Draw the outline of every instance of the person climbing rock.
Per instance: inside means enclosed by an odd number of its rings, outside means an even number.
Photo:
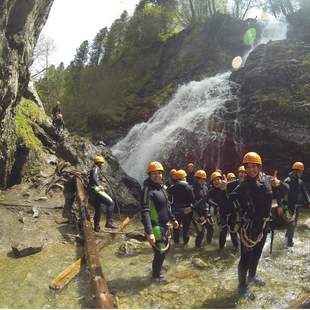
[[[59,101],[57,101],[56,105],[53,107],[52,112],[52,119],[53,121],[56,120],[58,114],[61,114],[61,110],[60,105],[61,105]]]
[[[163,277],[161,273],[163,263],[170,246],[171,230],[170,223],[171,221],[174,228],[178,228],[178,223],[172,213],[167,193],[163,185],[163,167],[161,162],[150,162],[147,168],[148,177],[144,182],[141,200],[141,209],[142,221],[147,239],[154,251],[154,256],[152,264],[152,278],[155,282],[159,283],[163,281]]]
[[[195,165],[193,163],[189,163],[187,166],[187,176],[186,181],[187,179],[188,184],[193,185],[194,179],[195,169]]]
[[[283,206],[284,210],[282,211],[288,220],[287,230],[286,234],[288,247],[292,247],[294,243],[293,240],[295,229],[297,225],[297,221],[299,216],[300,208],[305,206],[309,208],[310,206],[310,197],[301,178],[303,174],[304,170],[304,164],[301,162],[295,162],[292,166],[292,170],[287,177],[284,182],[289,185],[289,191],[284,201]]]
[[[211,182],[213,186],[208,192],[207,197],[208,202],[214,205],[217,209],[217,221],[220,228],[219,243],[219,249],[223,249],[225,245],[228,231],[230,232],[231,240],[236,251],[239,245],[237,231],[237,217],[238,215],[233,203],[229,199],[229,194],[227,190],[227,180],[223,177],[222,173],[216,171],[211,174]]]
[[[190,238],[189,233],[190,224],[192,220],[192,210],[191,206],[194,202],[194,197],[193,192],[191,186],[187,183],[186,179],[187,173],[183,170],[178,170],[175,174],[176,184],[170,187],[168,190],[169,195],[171,195],[172,199],[172,211],[177,220],[180,225],[182,224],[183,230],[183,240],[184,244],[187,244]],[[180,227],[174,229],[173,234],[174,242],[179,244]]]
[[[65,125],[64,123],[62,114],[57,114],[56,118],[53,121],[53,125],[56,129],[56,130],[60,132],[64,130],[64,125]]]
[[[106,192],[105,188],[101,184],[100,178],[101,176],[101,169],[105,162],[104,158],[101,156],[96,156],[94,160],[94,164],[92,168],[89,173],[88,190],[90,200],[93,205],[95,209],[94,220],[94,228],[95,232],[100,232],[101,206],[102,204],[107,206],[106,218],[106,222],[105,227],[114,229],[117,227],[113,223],[114,202],[110,196]]]
[[[211,213],[210,206],[207,201],[207,196],[208,188],[206,183],[207,175],[204,170],[199,170],[195,172],[195,177],[193,186],[193,190],[195,202],[193,205],[193,222],[196,230],[197,236],[196,234],[195,244],[197,248],[200,248],[206,235],[206,239],[208,244],[212,243],[213,231],[214,233],[213,226],[213,221]]]
[[[270,212],[272,204],[273,195],[275,191],[281,191],[282,195],[288,192],[289,186],[280,181],[276,175],[270,176],[262,172],[262,160],[259,154],[253,152],[249,152],[243,156],[243,162],[247,175],[244,180],[234,189],[230,195],[230,201],[238,200],[240,205],[241,219],[240,237],[241,245],[241,255],[238,267],[238,274],[239,284],[238,289],[240,295],[251,299],[255,298],[254,294],[248,289],[248,283],[259,286],[265,285],[265,282],[256,277],[257,268],[266,239],[267,235]],[[247,273],[248,275],[248,282],[247,281]]]

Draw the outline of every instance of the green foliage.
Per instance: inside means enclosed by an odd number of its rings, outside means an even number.
[[[38,154],[40,152],[42,145],[39,139],[35,135],[31,126],[31,122],[41,123],[47,119],[45,114],[33,101],[23,98],[19,104],[16,108],[16,119],[15,117],[16,125],[16,133],[19,140],[23,143],[31,150]]]
[[[83,41],[79,48],[76,50],[76,54],[73,62],[75,66],[80,67],[81,67],[87,63],[88,57],[89,48],[89,44],[87,40]]]
[[[90,64],[90,65],[94,65],[97,66],[104,55],[104,46],[108,32],[107,26],[99,31],[95,37],[91,46],[91,50],[89,54]]]

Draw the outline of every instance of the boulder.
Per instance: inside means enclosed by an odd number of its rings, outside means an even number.
[[[11,246],[12,249],[12,253],[16,258],[28,256],[39,252],[43,249],[43,243],[36,241],[33,241],[29,242],[23,242],[15,244]]]
[[[150,247],[148,243],[146,242],[141,242],[134,239],[129,239],[131,240],[125,241],[119,246],[119,248],[117,254],[121,256],[132,256],[140,254],[146,249],[150,249]]]

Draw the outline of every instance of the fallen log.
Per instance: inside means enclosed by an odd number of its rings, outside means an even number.
[[[299,298],[295,301],[290,304],[287,308],[288,309],[296,309],[305,308],[309,308],[310,304],[310,295],[309,293]]]
[[[57,290],[61,290],[68,284],[78,275],[81,270],[82,266],[85,262],[85,255],[74,262],[63,271],[54,278],[49,286],[52,289]],[[127,217],[122,223],[119,227],[116,232],[122,234],[121,232],[129,222],[131,220]],[[99,251],[111,241],[106,239],[101,241],[97,244],[98,251]]]
[[[78,177],[76,177],[76,194],[77,202],[80,208],[81,212],[81,216],[84,238],[84,244],[85,256],[88,268],[90,275],[91,286],[97,308],[114,308],[112,297],[109,292],[108,287],[103,274],[102,269],[99,258],[99,253],[96,246],[96,241],[91,222],[90,222],[88,213],[87,209],[88,199],[82,180]]]

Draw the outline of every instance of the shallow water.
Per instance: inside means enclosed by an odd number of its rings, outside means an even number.
[[[121,240],[107,246],[100,254],[103,271],[111,292],[115,295],[119,307],[134,308],[280,308],[285,307],[298,297],[310,291],[310,232],[302,229],[297,228],[294,249],[286,249],[284,231],[276,231],[272,257],[269,253],[270,235],[268,237],[258,269],[258,275],[266,281],[266,286],[262,288],[252,288],[257,298],[253,301],[240,300],[236,294],[237,282],[237,268],[239,253],[233,253],[230,239],[222,252],[217,251],[217,235],[211,245],[205,245],[203,249],[198,251],[194,249],[194,237],[187,247],[173,245],[164,264],[170,267],[166,273],[167,284],[156,285],[150,281],[152,250],[148,248],[143,250],[138,256],[119,256],[117,253]],[[48,286],[52,278],[74,261],[78,254],[75,246],[68,244],[46,245],[42,252],[25,258],[14,259],[5,254],[0,255],[0,308],[88,308],[92,306],[87,275],[85,271],[60,293],[56,293],[50,290]],[[300,225],[310,214],[309,210],[302,210]],[[142,228],[138,222],[130,224],[126,231],[132,230],[138,225]]]

